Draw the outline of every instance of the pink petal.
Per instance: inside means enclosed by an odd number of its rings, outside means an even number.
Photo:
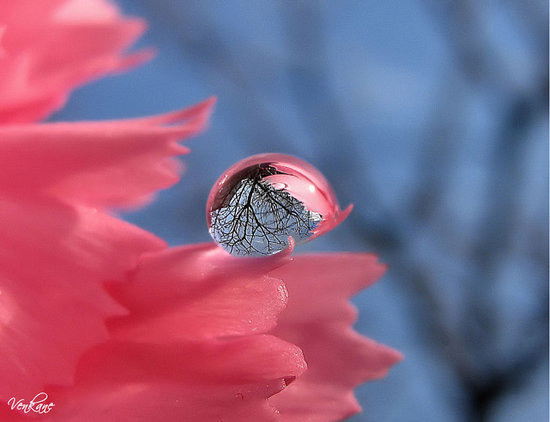
[[[113,279],[123,279],[129,269],[135,268],[140,253],[164,247],[164,243],[148,233],[93,209],[69,206],[52,199],[20,196],[16,202],[7,198],[0,199],[0,324],[0,396],[3,402],[13,395],[37,394],[45,383],[71,383],[77,359],[86,349],[108,338],[104,318],[126,312],[103,289],[100,282]]]
[[[36,195],[45,193],[69,201],[94,206],[127,206],[143,202],[153,191],[170,186],[178,180],[178,163],[170,157],[188,151],[175,142],[180,139],[197,133],[203,129],[211,111],[214,100],[210,99],[189,109],[152,118],[123,120],[119,121],[0,126],[0,190],[15,196],[23,193]]]
[[[118,338],[140,342],[170,343],[185,340],[195,341],[223,337],[263,333],[274,327],[279,314],[286,306],[287,296],[285,287],[281,279],[265,276],[268,271],[289,261],[292,248],[272,257],[260,258],[234,258],[220,248],[211,243],[170,249],[144,256],[129,283],[112,284],[111,289],[112,296],[131,311],[130,315],[111,321],[110,328]]]
[[[2,54],[0,58],[0,123],[30,122],[42,118],[63,105],[70,91],[80,84],[105,74],[121,70],[146,58],[145,56],[127,56],[122,53],[145,29],[144,21],[136,19],[122,19],[113,4],[100,0],[64,0],[42,0],[39,7],[35,1],[20,0],[2,5],[0,20],[5,28],[2,40]]]
[[[282,392],[272,397],[270,401],[281,413],[286,421],[333,421],[342,419],[361,410],[353,395],[353,388],[364,381],[384,377],[390,367],[401,359],[401,355],[394,350],[359,335],[351,328],[357,314],[348,301],[350,296],[377,280],[385,270],[385,266],[378,263],[372,254],[340,254],[302,256],[295,258],[293,262],[270,273],[283,279],[289,291],[289,301],[287,309],[282,314],[273,334],[293,343],[303,349],[309,370]]]
[[[199,421],[267,421],[276,419],[276,413],[268,404],[266,399],[284,388],[286,384],[304,371],[305,367],[301,351],[296,347],[272,336],[260,335],[228,341],[151,345],[141,345],[122,343],[112,343],[94,349],[85,355],[79,367],[76,383],[73,387],[62,389],[50,387],[46,390],[56,404],[52,420],[104,421],[135,420],[169,422],[180,420]]]

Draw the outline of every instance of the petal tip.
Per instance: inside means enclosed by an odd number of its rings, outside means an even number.
[[[349,204],[344,210],[340,211],[339,220],[339,222],[341,222],[345,220],[349,215],[352,211],[354,207],[354,204]]]

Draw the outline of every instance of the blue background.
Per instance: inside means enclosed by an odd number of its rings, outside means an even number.
[[[205,203],[211,185],[228,166],[245,157],[260,152],[287,152],[315,164],[331,181],[342,205],[355,204],[354,212],[338,229],[298,249],[305,250],[375,251],[391,268],[381,282],[354,298],[361,314],[356,327],[361,333],[401,350],[407,359],[393,369],[387,378],[358,388],[357,394],[366,411],[351,421],[439,422],[444,421],[530,422],[548,421],[548,3],[534,0],[484,1],[463,0],[215,1],[124,0],[119,3],[125,13],[146,18],[151,27],[138,46],[156,46],[159,55],[151,63],[122,76],[110,77],[79,89],[53,120],[110,119],[155,114],[189,105],[215,93],[220,99],[209,132],[186,143],[194,152],[185,158],[187,170],[181,183],[160,195],[150,207],[124,217],[175,244],[209,241],[205,220]]]

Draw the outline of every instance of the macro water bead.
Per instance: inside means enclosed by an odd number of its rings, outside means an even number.
[[[207,204],[207,221],[210,233],[217,244],[234,256],[258,256],[276,254],[289,246],[289,236],[298,244],[306,242],[330,230],[346,217],[351,210],[351,206],[344,211],[340,210],[334,193],[329,183],[319,171],[309,164],[295,157],[282,154],[269,153],[252,156],[233,165],[220,177],[211,190]]]

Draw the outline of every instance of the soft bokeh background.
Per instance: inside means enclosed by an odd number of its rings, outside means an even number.
[[[218,1],[120,0],[124,12],[148,19],[151,27],[139,45],[157,47],[159,56],[152,62],[128,74],[104,79],[79,90],[54,120],[110,119],[159,113],[182,107],[216,93],[220,99],[208,133],[187,143],[194,151],[184,159],[188,167],[181,184],[161,194],[154,205],[126,217],[175,244],[209,241],[203,208],[211,185],[228,166],[249,155],[262,152],[282,152],[297,155],[318,167],[333,184],[342,204],[355,203],[355,210],[343,226],[298,250],[373,251],[392,267],[380,283],[357,296],[355,302],[361,310],[357,330],[404,352],[406,360],[393,369],[386,379],[365,385],[356,391],[365,411],[351,421],[439,422],[468,421],[499,422],[548,421],[548,6],[545,0],[464,0]]]

